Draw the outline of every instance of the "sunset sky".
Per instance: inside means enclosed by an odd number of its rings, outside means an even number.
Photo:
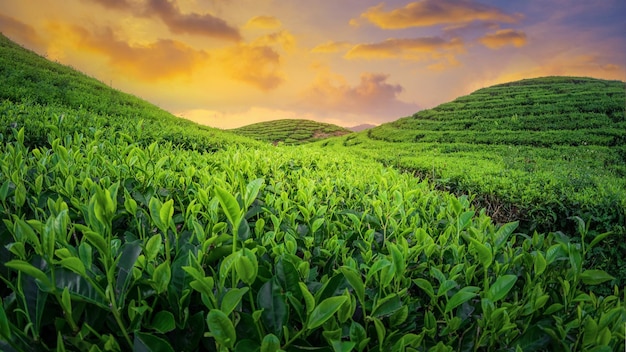
[[[347,126],[384,123],[442,103],[486,86],[519,79],[551,75],[569,75],[626,80],[626,0],[527,0],[523,1],[461,0],[331,0],[0,0],[0,31],[14,41],[49,58],[78,69],[120,90],[139,96],[179,116],[217,128],[232,128],[260,121],[288,118],[305,118]]]

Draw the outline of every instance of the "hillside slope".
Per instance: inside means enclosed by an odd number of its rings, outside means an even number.
[[[325,146],[351,150],[432,180],[441,188],[460,193],[476,195],[477,203],[487,208],[491,214],[502,221],[519,218],[530,228],[546,230],[562,229],[575,224],[567,218],[577,215],[600,226],[599,231],[616,231],[626,237],[626,91],[624,82],[574,77],[546,77],[520,81],[488,87],[436,107],[360,133],[320,143]]]
[[[319,140],[335,136],[339,136],[351,133],[351,131],[342,127],[330,124],[308,120],[298,119],[283,119],[257,123],[230,130],[236,133],[252,138],[268,142],[276,143],[281,142],[288,144],[300,144]]]
[[[187,149],[196,149],[200,151],[215,151],[234,144],[257,144],[252,140],[237,136],[231,133],[200,125],[177,117],[143,100],[111,88],[99,81],[68,67],[49,61],[38,55],[19,46],[0,33],[0,106],[0,135],[10,134],[13,127],[25,127],[26,143],[33,146],[47,145],[49,135],[58,134],[71,135],[75,132],[88,133],[92,134],[99,130],[105,137],[116,131],[128,135],[137,135],[138,141],[144,146],[156,141],[169,142]],[[89,126],[90,130],[85,130],[85,126]]]

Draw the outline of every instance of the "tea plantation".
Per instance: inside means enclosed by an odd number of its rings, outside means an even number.
[[[309,120],[295,119],[284,119],[257,123],[233,129],[232,132],[260,140],[276,144],[282,141],[284,144],[293,145],[307,143],[335,136],[339,136],[352,133],[350,130],[339,126]]]
[[[364,150],[342,147],[371,136],[340,137],[337,147],[309,145],[276,147],[240,136],[182,121],[143,101],[114,90],[67,67],[51,63],[0,36],[0,268],[0,350],[7,351],[380,351],[611,351],[624,349],[625,297],[623,282],[598,266],[597,253],[608,256],[614,233],[598,233],[584,217],[573,217],[577,231],[526,231],[517,220],[497,225],[484,208],[473,206],[473,197],[445,192],[437,181],[416,177],[394,163],[375,161]]]

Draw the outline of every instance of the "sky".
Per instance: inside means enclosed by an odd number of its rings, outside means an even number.
[[[528,0],[522,1],[496,0],[318,0],[0,0],[0,32],[20,44],[50,59],[73,67],[117,89],[136,95],[174,114],[209,126],[226,129],[263,121],[290,118],[310,119],[347,127],[363,124],[381,124],[430,108],[491,85],[527,78],[555,75],[582,76],[626,81],[626,0]]]

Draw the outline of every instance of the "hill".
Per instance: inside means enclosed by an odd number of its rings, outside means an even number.
[[[313,144],[280,148],[178,119],[148,103],[112,89],[69,68],[54,64],[0,37],[1,142],[0,167],[0,351],[303,351],[532,350],[618,350],[624,341],[623,281],[604,271],[594,255],[608,255],[607,235],[593,236],[582,221],[580,234],[521,232],[516,221],[497,226],[485,212],[472,206],[469,198],[434,189],[431,184],[363,156],[357,149],[321,148]]]
[[[350,127],[348,129],[354,132],[358,132],[376,127],[376,125],[366,124],[361,124],[356,126]]]
[[[360,133],[320,143],[328,148],[356,152],[430,180],[439,187],[456,193],[473,195],[477,206],[486,208],[489,214],[500,221],[521,220],[523,228],[542,231],[575,230],[576,222],[570,217],[577,216],[591,223],[596,235],[609,230],[615,233],[614,240],[625,252],[626,234],[626,91],[624,82],[576,77],[546,77],[507,83],[485,88],[436,107]]]
[[[283,119],[257,123],[230,130],[236,133],[252,138],[276,144],[280,142],[292,145],[305,143],[319,140],[335,136],[339,136],[351,133],[351,131],[342,127],[330,124],[308,120],[296,119]]]
[[[99,130],[105,138],[116,132],[134,136],[141,145],[148,145],[154,142],[169,142],[184,148],[205,151],[215,151],[234,144],[255,144],[254,140],[238,137],[233,134],[180,119],[154,105],[128,94],[112,89],[103,83],[66,66],[51,62],[32,52],[26,50],[0,34],[0,117],[4,123],[0,124],[0,135],[10,135],[12,127],[19,126],[25,128],[26,143],[33,146],[47,145],[51,135],[72,135],[76,132],[86,133],[92,135]]]

